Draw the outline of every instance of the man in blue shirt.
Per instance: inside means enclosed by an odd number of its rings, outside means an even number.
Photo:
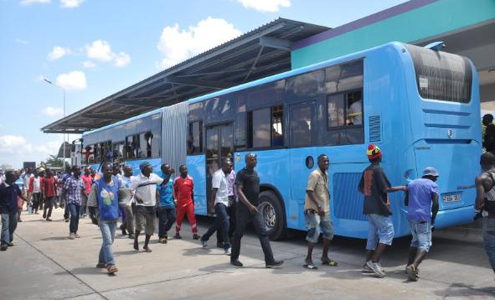
[[[432,244],[432,240],[431,233],[434,226],[437,213],[439,208],[438,199],[438,185],[435,183],[439,175],[436,169],[432,167],[426,167],[423,172],[422,178],[416,179],[410,182],[407,187],[408,188],[405,200],[405,205],[408,206],[408,219],[412,235],[412,239],[410,247],[408,263],[406,269],[409,279],[414,281],[418,281],[418,266],[425,257]]]
[[[17,198],[19,197],[26,201],[27,201],[23,195],[19,187],[15,184],[16,176],[13,171],[7,171],[5,174],[5,181],[0,186],[0,211],[2,224],[0,251],[5,251],[9,247],[13,246],[14,232],[17,226],[18,214],[17,216],[18,211]]]
[[[159,222],[158,227],[159,243],[166,244],[168,239],[167,233],[170,229],[174,223],[176,219],[176,212],[174,199],[173,194],[173,180],[170,180],[175,171],[171,168],[169,164],[164,164],[161,166],[161,170],[164,176],[165,176],[164,181],[161,185],[158,185],[159,201],[158,214]]]

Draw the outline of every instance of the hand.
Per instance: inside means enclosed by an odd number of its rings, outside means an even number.
[[[171,170],[170,168],[167,175],[171,175],[175,173],[175,171],[172,167]]]
[[[251,206],[249,209],[251,213],[251,214],[255,214],[259,212],[256,206],[252,205]]]
[[[324,216],[325,214],[325,212],[322,207],[318,207],[317,209],[317,213],[321,216]]]

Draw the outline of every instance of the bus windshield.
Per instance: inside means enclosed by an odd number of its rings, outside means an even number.
[[[416,81],[419,94],[423,99],[440,100],[461,103],[469,103],[471,96],[472,72],[470,64],[467,58],[460,56],[406,44],[406,48],[409,52],[413,60],[416,76]]]

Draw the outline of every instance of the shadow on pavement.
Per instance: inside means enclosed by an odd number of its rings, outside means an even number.
[[[473,286],[460,283],[454,283],[445,289],[441,290],[435,291],[435,294],[441,297],[446,298],[452,298],[456,297],[460,298],[464,297],[467,298],[471,298],[477,296],[484,296],[495,297],[495,287],[493,286],[489,287],[475,288]]]

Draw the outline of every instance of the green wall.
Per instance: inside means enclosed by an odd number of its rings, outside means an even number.
[[[380,45],[393,41],[408,42],[413,42],[437,35],[458,30],[464,27],[471,26],[495,18],[495,0],[441,0],[404,13],[329,39],[292,51],[291,55],[292,67],[294,69]]]

